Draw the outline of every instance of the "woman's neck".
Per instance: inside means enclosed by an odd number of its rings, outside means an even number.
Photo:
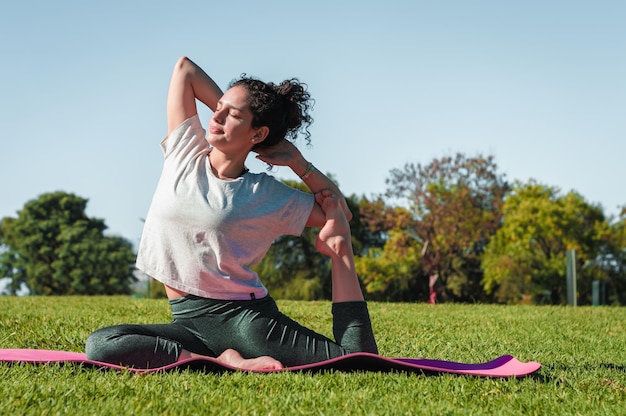
[[[208,157],[209,157],[210,166],[214,175],[218,178],[224,180],[235,179],[245,174],[248,170],[245,166],[245,158],[230,157],[216,149],[212,148],[209,153]]]

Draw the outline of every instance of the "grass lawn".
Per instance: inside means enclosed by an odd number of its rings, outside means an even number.
[[[432,376],[398,373],[249,374],[245,373],[211,374],[188,371],[145,375],[85,368],[75,365],[0,365],[0,414],[66,414],[113,415],[149,414],[195,415],[199,414],[274,415],[317,414],[324,415],[360,414],[518,414],[529,415],[576,414],[589,415],[626,414],[626,308],[472,305],[370,303],[370,310],[381,354],[392,357],[420,357],[480,363],[508,353],[523,361],[540,361],[544,367],[535,375],[519,379],[491,379],[452,375]],[[32,348],[83,351],[85,339],[91,331],[102,326],[123,323],[167,322],[170,318],[167,301],[116,297],[0,297],[0,348]],[[330,302],[279,301],[280,308],[293,318],[331,337]]]

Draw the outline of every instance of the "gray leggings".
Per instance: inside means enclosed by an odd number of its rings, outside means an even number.
[[[342,302],[332,304],[333,332],[336,342],[301,325],[280,312],[274,300],[269,296],[256,300],[236,301],[216,300],[189,295],[184,297],[169,301],[172,311],[173,320],[171,324],[120,325],[99,329],[90,335],[86,343],[86,352],[89,359],[140,368],[150,368],[162,366],[175,362],[183,349],[194,353],[216,357],[229,348],[236,349],[244,358],[250,358],[269,355],[289,367],[321,361],[355,352],[378,352],[372,329],[366,302]]]

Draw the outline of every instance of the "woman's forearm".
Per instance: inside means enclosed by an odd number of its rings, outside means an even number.
[[[348,221],[352,219],[352,214],[348,208],[345,198],[339,188],[333,181],[316,168],[313,164],[307,161],[303,158],[300,158],[289,165],[296,175],[298,175],[312,192],[315,193],[319,192],[325,189],[329,190],[339,197],[340,204]]]

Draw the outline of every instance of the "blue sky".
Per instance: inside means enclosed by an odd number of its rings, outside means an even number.
[[[345,193],[369,196],[385,191],[389,171],[410,162],[426,164],[435,158],[456,153],[492,155],[507,179],[526,181],[533,178],[541,183],[579,192],[591,203],[601,204],[609,215],[625,204],[626,144],[626,1],[531,0],[527,1],[480,0],[470,1],[283,1],[275,0],[224,2],[198,1],[22,1],[3,2],[0,8],[0,125],[3,131],[0,170],[0,217],[14,216],[24,203],[46,192],[62,190],[90,199],[86,214],[104,219],[110,231],[138,244],[144,217],[160,172],[162,157],[158,144],[166,133],[165,102],[170,72],[178,56],[187,55],[203,67],[222,87],[243,72],[275,83],[294,76],[307,83],[315,102],[312,148],[301,147],[304,155],[323,171],[333,173]],[[286,168],[274,171],[277,177],[295,179]],[[250,159],[249,168],[262,171],[265,166]],[[200,111],[205,123],[211,113]]]

